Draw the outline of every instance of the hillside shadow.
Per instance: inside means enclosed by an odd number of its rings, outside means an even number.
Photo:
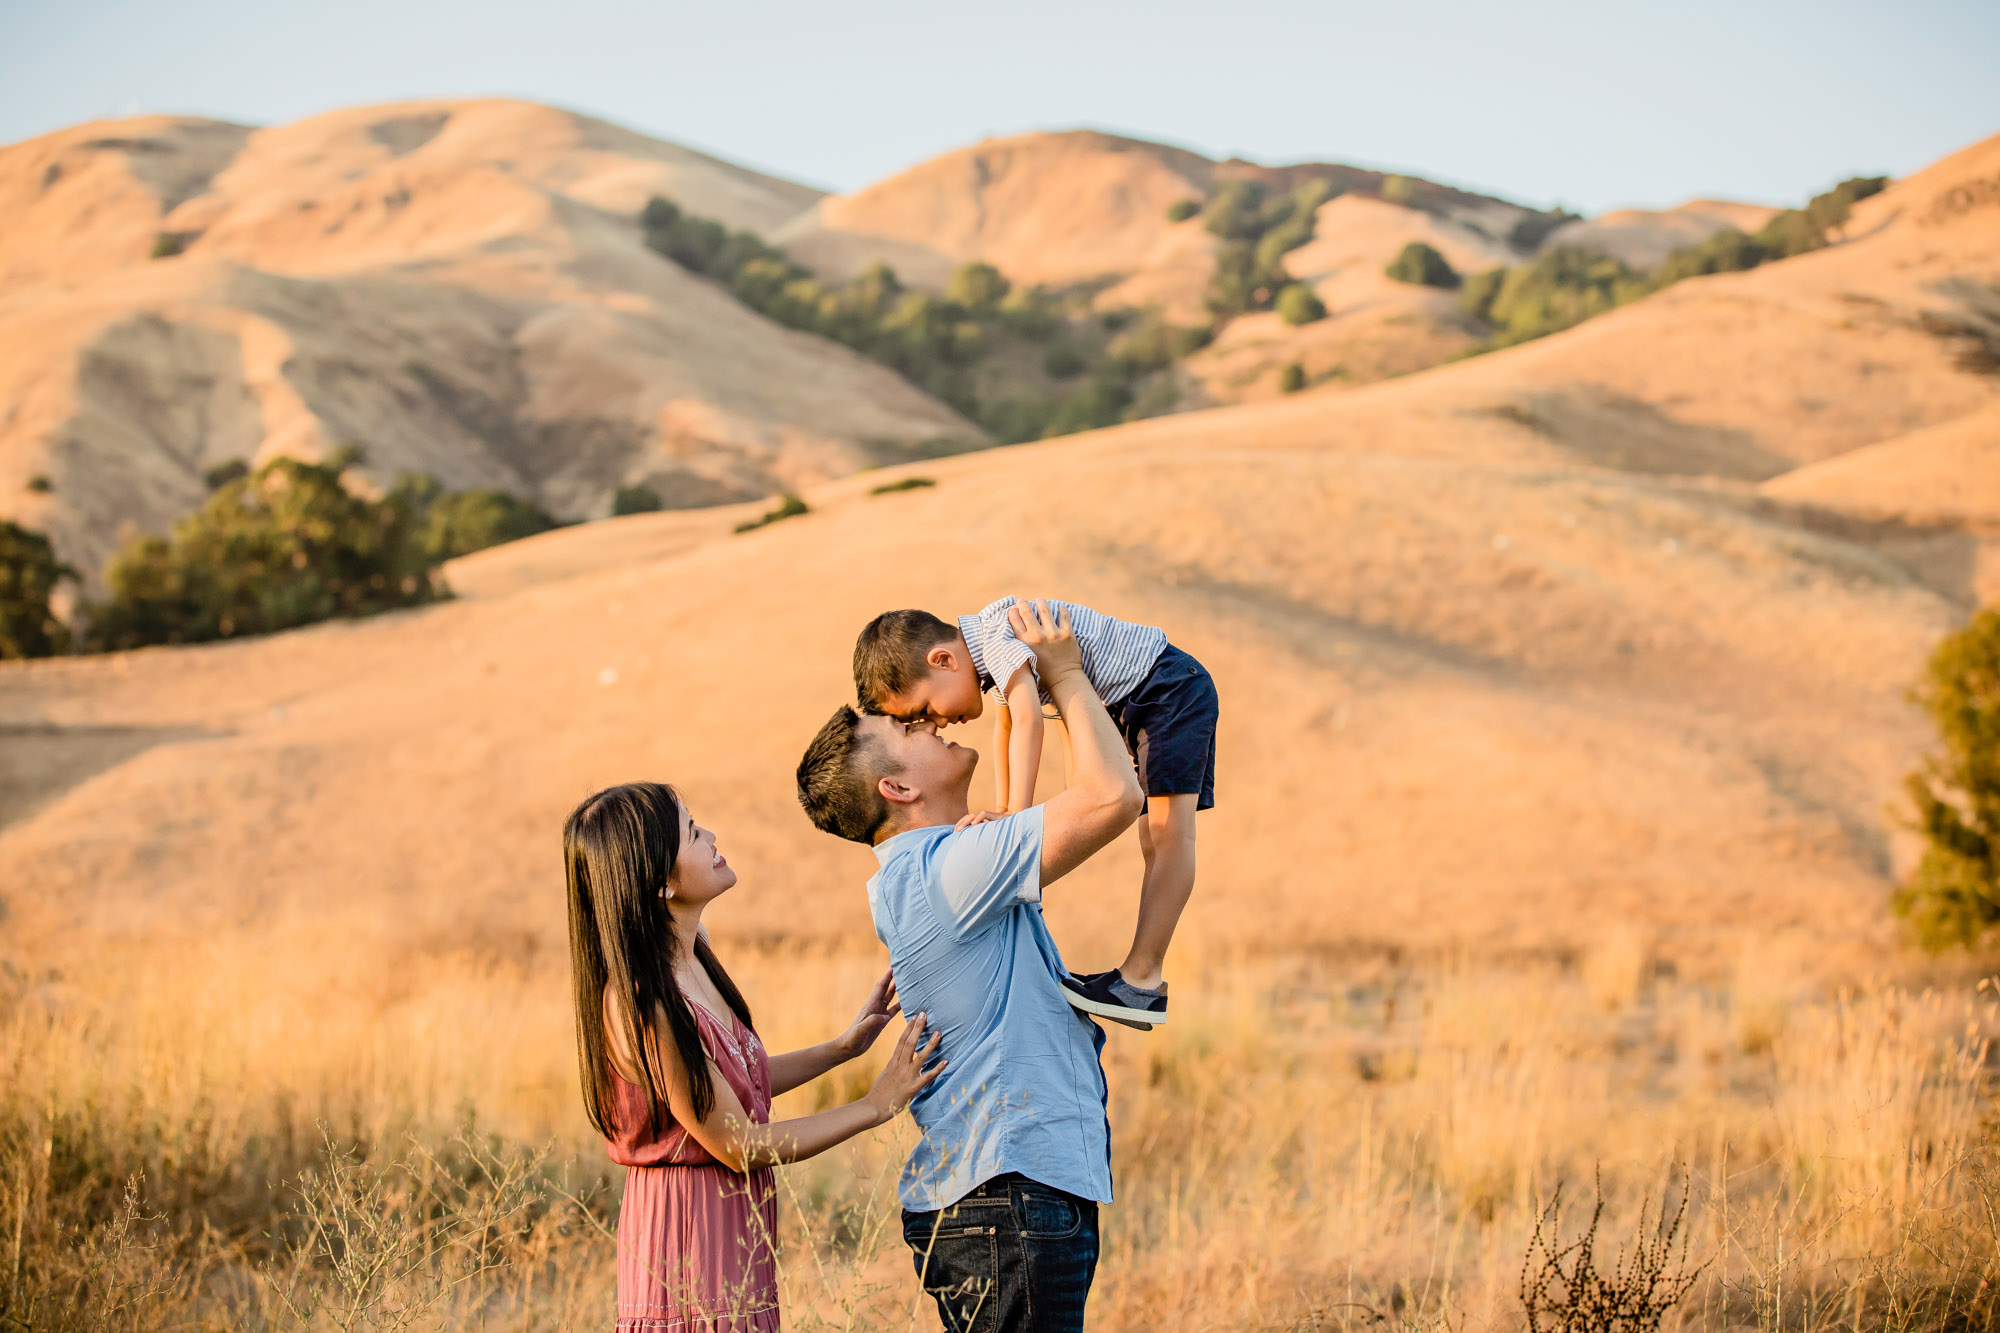
[[[1663,476],[1710,476],[1747,481],[1763,481],[1794,468],[1794,462],[1763,449],[1749,432],[1680,421],[1643,401],[1596,391],[1524,393],[1512,401],[1473,409],[1467,414],[1510,422],[1531,432],[1585,464],[1633,473]]]
[[[2000,539],[2000,526],[1969,521],[1862,515],[1758,494],[1744,506],[1756,517],[1868,549],[1892,563],[1918,584],[1946,599],[1962,611],[1974,610],[1979,602],[1977,587],[1982,543]]]
[[[0,725],[0,831],[22,820],[83,783],[159,745],[215,735],[201,728],[60,727],[46,724]]]

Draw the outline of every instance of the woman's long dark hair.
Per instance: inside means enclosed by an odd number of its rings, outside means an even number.
[[[666,784],[643,782],[609,788],[584,800],[565,822],[564,849],[581,1082],[586,1111],[594,1127],[610,1138],[618,1133],[605,1019],[607,986],[621,1001],[613,1010],[625,1027],[623,1035],[638,1061],[642,1089],[648,1094],[647,1135],[657,1137],[669,1112],[658,1025],[662,1017],[688,1076],[694,1112],[705,1119],[714,1105],[713,1083],[695,1015],[674,976],[676,940],[664,895],[681,847],[681,801]],[[749,1008],[704,939],[697,939],[694,954],[740,1021],[751,1027]]]

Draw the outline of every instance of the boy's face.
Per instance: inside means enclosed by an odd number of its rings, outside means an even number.
[[[954,640],[934,645],[925,656],[930,674],[906,691],[883,701],[882,711],[892,717],[907,721],[926,721],[946,726],[973,720],[982,716],[983,702],[977,675],[962,635]]]

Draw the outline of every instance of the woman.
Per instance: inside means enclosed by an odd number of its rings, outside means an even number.
[[[618,1230],[618,1329],[623,1333],[759,1333],[778,1328],[772,1166],[802,1160],[893,1118],[944,1066],[926,1069],[938,1040],[923,1041],[924,1016],[909,1021],[888,1064],[868,1094],[845,1107],[769,1124],[771,1099],[866,1051],[899,1009],[890,975],[877,981],[856,1021],[835,1041],[768,1057],[754,1031],[749,1009],[711,948],[701,921],[704,908],[736,883],[736,874],[672,788],[652,782],[608,788],[584,801],[567,820],[564,837],[581,1077],[586,1112],[627,1174]]]

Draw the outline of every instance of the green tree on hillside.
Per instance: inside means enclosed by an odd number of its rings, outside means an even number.
[[[1151,316],[1135,319],[1135,312],[1095,312],[1088,292],[1053,294],[1036,287],[1013,287],[990,263],[967,263],[952,273],[943,296],[904,288],[890,267],[878,263],[841,283],[827,283],[760,239],[686,212],[669,200],[655,197],[638,218],[647,245],[686,269],[726,285],[744,305],[785,326],[835,340],[883,364],[977,422],[1004,443],[1119,421],[1125,411],[1156,412],[1171,408],[1175,382],[1165,372],[1173,357],[1201,344],[1206,331],[1168,328]],[[1075,389],[1049,382],[1073,378],[1092,366],[1098,374]],[[1261,206],[1261,193],[1230,195],[1253,213]],[[1135,328],[1113,337],[1128,322]],[[1020,343],[1041,345],[1033,353]]]
[[[1573,247],[1557,247],[1527,264],[1478,275],[1466,280],[1459,301],[1468,312],[1497,328],[1491,346],[1506,346],[1567,328],[1642,295],[1651,288],[1647,279],[1618,260]]]
[[[1267,199],[1263,187],[1253,182],[1231,181],[1213,196],[1204,210],[1205,226],[1221,239],[1206,302],[1218,325],[1246,311],[1270,308],[1290,280],[1283,257],[1312,238],[1316,210],[1336,193],[1334,184],[1323,179],[1308,177],[1275,199]]]
[[[1943,748],[1907,779],[1907,789],[1925,845],[1920,865],[1894,898],[1895,910],[1911,922],[1920,941],[1932,949],[1974,944],[2000,923],[2000,609],[1988,608],[1938,645],[1913,696],[1937,727]]]
[[[962,264],[953,272],[946,289],[947,299],[976,314],[986,314],[995,310],[1009,290],[1009,284],[997,268],[981,261]]]
[[[400,495],[373,500],[347,489],[342,475],[357,459],[353,451],[321,464],[278,458],[217,489],[199,510],[178,522],[170,538],[139,536],[130,541],[106,570],[110,599],[89,608],[92,645],[113,650],[162,643],[185,643],[281,630],[338,616],[356,616],[424,602],[441,595],[423,545],[417,510]]]
[[[0,659],[39,657],[63,653],[69,647],[69,633],[51,609],[51,599],[60,583],[74,574],[56,558],[51,542],[44,535],[0,518]]]
[[[534,535],[558,526],[556,520],[533,503],[496,489],[479,489],[450,493],[433,477],[422,475],[403,477],[394,491],[420,518],[420,542],[427,561],[437,564],[475,551]]]
[[[1412,241],[1405,246],[1385,270],[1387,276],[1396,281],[1445,289],[1457,288],[1460,284],[1460,277],[1441,253],[1424,241]]]
[[[612,513],[614,517],[661,511],[664,507],[661,497],[652,489],[642,484],[619,486],[615,492]]]
[[[1281,289],[1275,304],[1276,311],[1286,324],[1296,326],[1314,322],[1325,317],[1327,312],[1323,302],[1310,287],[1302,283],[1290,283]]]

